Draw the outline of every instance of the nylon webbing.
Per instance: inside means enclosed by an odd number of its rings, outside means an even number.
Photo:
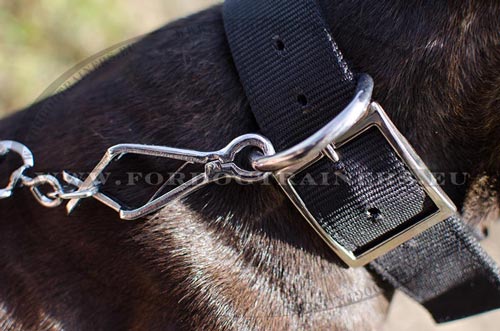
[[[278,151],[294,145],[314,133],[338,114],[352,99],[356,85],[355,77],[343,59],[315,0],[226,0],[224,6],[224,22],[234,61],[253,112],[262,131],[273,143]],[[300,185],[300,175],[296,187],[311,212],[329,235],[353,250],[365,247],[385,233],[396,229],[420,215],[431,212],[434,207],[418,183],[380,134],[371,132],[344,147],[341,151],[344,172],[350,177],[348,181],[334,181],[341,184],[334,186]],[[400,289],[425,306],[438,322],[453,320],[500,307],[500,275],[495,263],[486,255],[472,235],[459,219],[453,217],[423,233],[370,264],[369,268],[393,286]],[[316,164],[306,171],[313,179],[326,172],[335,173],[334,163],[324,161]],[[375,224],[366,218],[365,210],[376,207],[385,217]],[[372,179],[374,173],[392,173],[390,182]]]

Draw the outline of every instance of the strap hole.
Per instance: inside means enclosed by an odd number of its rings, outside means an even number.
[[[383,220],[383,217],[382,212],[377,208],[373,207],[366,210],[365,213],[370,220],[374,223],[376,223]]]
[[[275,49],[280,52],[285,50],[285,44],[281,38],[277,37],[277,36],[273,38],[274,44]]]
[[[304,107],[307,106],[308,102],[308,101],[307,97],[303,94],[299,94],[297,97],[297,100],[300,105]]]

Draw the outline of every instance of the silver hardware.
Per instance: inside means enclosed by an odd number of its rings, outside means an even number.
[[[88,190],[84,191],[77,191],[67,192],[57,191],[49,193],[47,193],[47,197],[52,198],[59,198],[63,200],[80,199],[90,198],[98,193],[98,189],[97,187],[93,187]],[[77,186],[79,185],[75,185],[73,186]]]
[[[44,174],[32,178],[25,175],[26,170],[34,166],[34,159],[32,153],[26,146],[14,141],[0,141],[0,156],[12,151],[21,156],[23,160],[23,165],[11,174],[8,185],[0,191],[0,199],[10,197],[17,186],[24,186],[29,188],[37,201],[43,206],[50,208],[59,207],[64,200],[68,200],[67,210],[70,214],[81,199],[93,198],[120,213],[120,218],[130,220],[140,218],[156,211],[171,201],[185,196],[205,185],[223,177],[237,179],[247,183],[257,182],[265,180],[271,173],[244,169],[235,164],[236,157],[244,148],[253,147],[252,155],[267,156],[274,154],[274,149],[271,143],[265,138],[256,134],[247,134],[234,139],[229,145],[220,150],[212,152],[203,152],[159,146],[154,146],[131,144],[121,144],[109,148],[105,155],[85,181],[83,181],[67,172],[62,173],[64,182],[68,185],[77,188],[77,190],[66,190],[58,179],[52,175]],[[158,197],[154,195],[152,199],[142,207],[132,210],[123,209],[121,204],[109,197],[99,192],[97,178],[110,162],[121,157],[126,154],[134,154],[161,157],[184,161],[188,163],[204,164],[204,172],[172,190]],[[42,192],[42,187],[49,189],[47,193]]]
[[[235,178],[245,182],[257,182],[265,180],[272,173],[288,196],[316,231],[345,263],[353,267],[361,266],[384,254],[432,226],[454,214],[456,207],[437,184],[427,167],[377,103],[370,101],[373,88],[373,81],[367,74],[359,78],[357,91],[353,100],[339,115],[312,136],[292,148],[276,154],[272,145],[265,137],[255,134],[246,134],[235,139],[223,149],[212,152],[201,152],[190,150],[165,147],[133,144],[122,144],[111,147],[86,179],[82,180],[64,171],[63,179],[67,185],[78,189],[67,191],[55,176],[42,175],[32,178],[25,175],[26,170],[34,166],[33,155],[27,147],[15,141],[0,141],[0,156],[12,151],[21,156],[24,164],[11,174],[8,185],[0,191],[0,199],[10,197],[17,186],[29,187],[37,201],[44,206],[52,208],[60,205],[65,200],[69,200],[66,207],[68,214],[72,212],[81,199],[93,198],[118,212],[123,220],[131,220],[143,217],[158,210],[173,200],[184,197],[205,185],[223,177]],[[337,162],[342,158],[335,150],[372,127],[377,127],[395,151],[420,183],[428,196],[438,208],[435,213],[416,222],[376,246],[357,254],[348,250],[326,233],[310,212],[295,189],[291,181],[295,174],[323,157],[327,157],[333,162]],[[126,154],[133,154],[159,157],[204,165],[204,171],[190,180],[162,195],[158,191],[145,205],[133,210],[126,209],[118,202],[100,192],[98,186],[98,177],[112,161]],[[255,150],[249,154],[253,170],[246,170],[235,164],[236,157],[243,149],[251,147]],[[42,193],[41,186],[51,187],[51,192]]]
[[[0,156],[6,155],[7,153],[11,151],[22,157],[23,165],[16,170],[11,174],[9,182],[6,187],[0,190],[0,199],[7,198],[11,196],[13,191],[26,170],[34,166],[34,160],[32,152],[28,148],[22,144],[14,141],[0,141]]]
[[[22,182],[23,185],[29,187],[32,193],[38,202],[43,206],[49,208],[54,208],[60,206],[63,200],[59,197],[52,198],[45,194],[40,190],[40,187],[45,186],[50,186],[53,190],[51,193],[63,192],[63,189],[57,178],[51,175],[41,175],[34,178],[23,177]]]
[[[117,212],[120,212],[121,208],[122,208],[121,205],[102,193],[98,192],[98,189],[94,187],[95,188],[97,192],[91,196],[93,198],[107,206]],[[83,181],[76,177],[66,172],[63,172],[63,177],[66,182],[76,187],[80,187],[83,186]],[[86,192],[86,190],[81,190],[74,193],[81,193]],[[84,198],[86,197],[75,197],[75,199]]]
[[[330,144],[323,150],[323,154],[329,158],[332,162],[338,162],[340,161],[340,157],[336,151],[334,146],[331,144]]]
[[[374,102],[370,103],[373,82],[370,77],[365,76],[358,86],[358,91],[354,99],[345,110],[323,128],[302,143],[283,152],[256,160],[253,164],[260,170],[275,170],[274,175],[282,188],[291,200],[311,225],[337,255],[348,265],[352,267],[359,267],[368,263],[456,213],[456,208],[453,203],[436,183],[435,179],[427,167],[402,135],[390,120],[380,105]],[[419,182],[428,196],[437,207],[437,211],[402,230],[383,242],[363,252],[356,254],[332,238],[321,226],[310,212],[298,193],[293,186],[292,179],[299,172],[325,156],[325,154],[334,161],[339,157],[332,146],[340,147],[367,130],[374,127],[378,128],[395,151]]]
[[[373,88],[373,79],[368,75],[361,75],[358,81],[357,90],[353,99],[343,111],[316,133],[297,145],[286,150],[254,161],[252,165],[256,169],[262,171],[278,171],[293,165],[302,164],[312,161],[324,150],[325,150],[332,141],[337,141],[339,137],[344,136],[362,117],[366,115],[368,106],[370,102]]]
[[[166,158],[205,165],[205,171],[172,190],[150,201],[137,209],[127,210],[116,201],[102,194],[95,194],[93,197],[119,212],[122,219],[131,220],[141,218],[158,210],[173,200],[184,197],[205,185],[223,177],[235,178],[247,183],[265,180],[271,173],[254,170],[243,169],[234,163],[236,157],[244,148],[251,147],[258,149],[266,156],[274,154],[274,149],[271,143],[265,138],[256,134],[246,134],[235,139],[226,147],[218,151],[210,152],[203,152],[159,146],[154,146],[131,144],[122,144],[111,147],[89,176],[82,182],[66,173],[67,180],[78,187],[78,192],[85,191],[98,184],[96,179],[113,160],[121,157],[126,154],[145,155]],[[68,214],[72,212],[81,199],[71,199],[66,206]]]
[[[12,173],[8,184],[5,188],[0,190],[0,199],[11,197],[14,189],[18,186],[22,186],[29,187],[36,200],[43,206],[50,208],[58,207],[65,200],[77,197],[89,197],[96,193],[96,189],[90,189],[85,192],[78,193],[65,191],[57,178],[51,175],[40,175],[34,178],[29,177],[25,175],[26,170],[34,166],[34,158],[32,153],[29,148],[20,143],[13,141],[0,141],[0,155],[5,155],[11,151],[21,156],[23,161],[23,165]],[[41,186],[51,187],[52,191],[47,193],[42,193]]]

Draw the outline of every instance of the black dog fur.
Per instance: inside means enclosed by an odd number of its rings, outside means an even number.
[[[185,201],[172,204],[144,222],[120,222],[114,212],[94,201],[84,201],[69,218],[63,208],[49,210],[38,206],[27,190],[18,190],[14,198],[0,202],[0,330],[378,330],[383,323],[392,292],[364,269],[344,269],[275,186],[243,185],[208,186]],[[498,216],[497,183],[500,133],[500,64],[499,1],[467,1],[458,3],[442,1],[322,1],[320,1],[338,44],[355,71],[370,73],[376,82],[375,97],[434,172],[470,174],[462,185],[454,185],[447,176],[443,187],[461,209],[467,221],[480,227]],[[237,135],[258,131],[232,62],[222,24],[220,5],[169,25],[149,35],[99,67],[68,90],[40,102],[0,122],[0,138],[17,140],[31,147],[36,157],[36,172],[90,171],[110,145],[128,142],[207,150],[219,149]],[[151,189],[139,185],[110,189],[133,202],[145,198]],[[137,170],[158,168],[157,160],[131,159],[127,165]],[[2,166],[0,178],[8,177],[9,171]],[[165,165],[164,171],[174,171],[174,165]]]

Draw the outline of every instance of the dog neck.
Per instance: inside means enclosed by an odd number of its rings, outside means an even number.
[[[38,208],[22,191],[12,200],[0,201],[0,283],[10,285],[0,288],[0,321],[21,328],[61,330],[66,329],[197,329],[238,330],[247,329],[288,330],[292,329],[377,330],[383,322],[391,294],[364,269],[345,269],[275,186],[210,186],[181,203],[172,204],[144,223],[116,223],[116,214],[93,202],[84,203],[70,219],[62,211]],[[64,93],[47,99],[0,123],[0,132],[23,142],[34,150],[41,171],[90,171],[107,147],[118,143],[133,142],[209,150],[221,147],[237,135],[258,130],[231,62],[219,6],[160,29],[102,66]],[[498,26],[499,6],[482,1],[454,7],[444,2],[417,3],[342,1],[321,1],[337,43],[355,71],[371,73],[376,83],[375,96],[433,171],[468,173],[471,177],[462,186],[444,182],[443,187],[460,207],[474,178],[495,177],[497,153],[500,60]],[[127,198],[137,199],[144,191],[137,185],[116,190]],[[155,166],[154,160],[131,163],[139,170]],[[478,207],[473,216],[485,211]]]

